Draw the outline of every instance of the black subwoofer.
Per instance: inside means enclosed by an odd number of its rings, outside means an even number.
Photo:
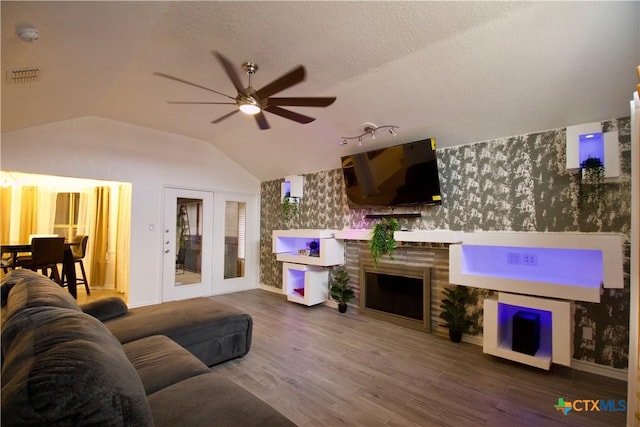
[[[512,340],[512,350],[515,351],[533,356],[538,350],[540,346],[540,314],[534,312],[521,310],[517,312],[513,317]]]

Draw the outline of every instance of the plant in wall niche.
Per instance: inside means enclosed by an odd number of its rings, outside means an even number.
[[[471,325],[471,321],[467,317],[465,304],[469,296],[468,287],[458,285],[450,288],[445,288],[443,292],[445,297],[440,306],[443,311],[439,315],[445,322],[442,326],[449,328],[449,337],[452,342],[460,342],[463,333],[467,332]]]
[[[583,206],[588,203],[599,204],[602,198],[602,194],[604,189],[605,169],[602,162],[599,158],[589,157],[581,163],[580,172],[580,179],[579,198],[580,206]]]
[[[345,313],[347,309],[347,303],[355,297],[355,292],[348,286],[349,276],[346,267],[342,266],[332,270],[329,282],[330,297],[335,301],[338,302],[338,308],[341,313]]]
[[[299,198],[295,197],[291,197],[287,195],[283,199],[281,203],[281,209],[286,221],[289,221],[293,216],[297,215],[298,211],[298,206],[300,202]]]
[[[374,225],[372,232],[372,237],[369,243],[370,252],[373,259],[374,266],[377,266],[381,257],[386,254],[393,260],[393,252],[395,251],[396,243],[393,233],[399,229],[399,225],[397,219],[393,218],[386,218]]]

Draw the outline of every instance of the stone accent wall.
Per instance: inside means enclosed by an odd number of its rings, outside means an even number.
[[[577,174],[568,172],[565,167],[565,129],[557,129],[438,150],[438,162],[443,202],[441,206],[428,206],[421,208],[376,208],[374,213],[421,213],[421,218],[400,220],[400,225],[410,230],[444,229],[470,231],[606,232],[621,233],[623,238],[625,289],[604,291],[601,304],[575,302],[574,358],[599,364],[620,367],[627,367],[629,322],[629,276],[631,193],[631,150],[630,121],[629,117],[603,122],[604,131],[618,130],[621,165],[621,177],[606,185],[603,201],[597,206],[580,206],[578,198],[580,183]],[[304,196],[299,215],[286,224],[280,211],[280,185],[282,179],[262,183],[261,218],[261,284],[281,288],[281,267],[271,252],[271,231],[275,229],[302,228],[371,228],[374,220],[364,218],[372,209],[349,209],[340,168],[304,175]],[[473,288],[469,313],[474,322],[472,333],[480,335],[482,331],[482,302],[489,291]],[[348,268],[364,242],[347,243],[346,261]],[[583,326],[593,329],[593,339],[583,339]],[[431,305],[439,304],[440,292],[435,289]],[[432,311],[432,317],[440,313],[438,308]]]

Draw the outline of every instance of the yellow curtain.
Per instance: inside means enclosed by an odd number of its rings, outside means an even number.
[[[35,186],[24,186],[22,189],[21,201],[20,218],[19,241],[22,242],[28,242],[31,234],[37,233],[37,214],[38,188]]]
[[[116,248],[116,261],[115,284],[116,290],[123,293],[128,294],[129,286],[129,271],[130,249],[131,203],[131,184],[121,184],[119,187],[119,198]]]
[[[11,215],[11,203],[12,187],[4,187],[0,189],[0,241],[3,243],[10,243],[10,229],[11,223],[10,219]]]
[[[109,215],[109,206],[110,188],[105,186],[95,188],[96,195],[95,218],[95,227],[92,234],[93,238],[89,240],[92,242],[92,264],[90,281],[91,285],[100,287],[105,285],[107,266],[108,233]]]

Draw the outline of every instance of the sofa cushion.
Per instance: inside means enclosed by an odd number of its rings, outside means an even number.
[[[295,426],[292,422],[266,403],[245,389],[220,374],[212,372],[184,380],[150,395],[149,400],[155,427],[196,426],[228,426],[239,427],[246,426],[267,427],[272,426],[276,427]]]
[[[141,379],[147,395],[188,378],[198,375],[211,372],[209,368],[192,354],[170,339],[165,336],[156,335],[124,344],[123,348],[127,357],[138,373]]]
[[[82,311],[104,322],[104,321],[121,316],[127,313],[128,308],[124,300],[118,297],[108,297],[102,299],[96,300],[80,306]]]
[[[120,344],[99,320],[74,309],[54,307],[33,307],[23,309],[15,314],[3,325],[2,342],[5,357],[2,369],[1,411],[3,427],[17,425],[24,426],[63,425],[73,426],[98,425],[121,426],[130,425],[143,426],[152,425],[151,413],[143,386],[137,373],[127,358]]]
[[[184,347],[209,366],[246,355],[250,348],[252,329],[252,318],[247,314],[217,301],[211,297],[203,297],[177,301],[173,301],[131,309],[124,315],[104,322],[121,343],[125,343],[151,335],[165,335]]]
[[[77,311],[82,311],[77,303],[68,291],[47,277],[27,269],[16,269],[7,274],[2,280],[2,304],[7,306],[4,316],[4,320],[7,320],[20,310],[31,307],[48,306],[65,308]]]

